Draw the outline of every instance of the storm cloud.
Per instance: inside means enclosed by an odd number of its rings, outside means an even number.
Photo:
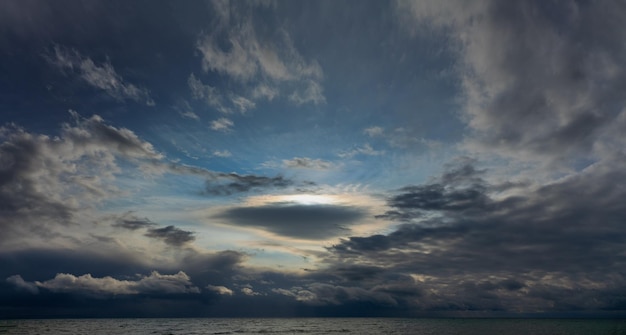
[[[500,196],[494,191],[503,189],[483,181],[477,183],[484,171],[465,175],[466,184],[460,179],[445,183],[446,176],[460,174],[450,171],[430,184],[403,188],[389,198],[389,206],[394,209],[381,217],[404,222],[397,230],[388,234],[348,238],[330,248],[332,264],[363,264],[383,266],[391,273],[413,276],[421,289],[438,287],[439,294],[450,295],[446,300],[462,306],[471,300],[477,309],[486,308],[511,309],[517,298],[524,306],[550,306],[564,297],[550,297],[546,292],[561,292],[565,295],[575,288],[589,294],[599,291],[601,296],[607,296],[615,290],[620,291],[626,284],[626,274],[621,270],[626,258],[615,252],[626,240],[621,224],[626,217],[626,208],[621,200],[626,195],[621,187],[615,185],[615,181],[625,177],[622,171],[615,171],[616,162],[598,164],[578,175],[542,187],[530,187],[509,196]],[[609,299],[595,302],[595,308],[609,308],[613,302]],[[492,298],[474,300],[480,292],[491,292]],[[433,306],[421,308],[444,308],[432,301]],[[483,278],[495,278],[499,281],[495,283]],[[555,309],[567,307],[558,305]]]

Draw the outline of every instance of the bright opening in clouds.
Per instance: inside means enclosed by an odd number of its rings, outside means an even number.
[[[251,316],[624,316],[626,311],[626,186],[626,43],[626,7],[620,1],[456,1],[286,1],[32,1],[6,0],[0,6],[0,317]]]

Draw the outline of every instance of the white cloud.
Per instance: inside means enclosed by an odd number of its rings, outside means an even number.
[[[230,289],[224,286],[219,286],[207,285],[206,288],[207,289],[211,291],[220,295],[233,295],[233,291]]]
[[[370,127],[363,130],[364,133],[370,137],[375,137],[382,136],[384,132],[384,130],[382,127],[374,126],[375,127]]]
[[[213,130],[223,132],[228,132],[232,131],[232,126],[233,128],[234,124],[230,119],[224,118],[220,118],[220,119],[212,121],[209,127]]]
[[[279,92],[277,88],[270,86],[266,84],[260,84],[253,89],[252,93],[252,97],[256,99],[260,99],[263,98],[272,101],[275,97],[279,96]]]
[[[256,104],[252,101],[241,96],[235,95],[233,94],[231,97],[231,101],[236,108],[242,113],[244,113],[247,111],[256,107]]]
[[[214,152],[213,150],[213,155],[217,157],[224,157],[222,158],[231,157],[232,155],[232,153],[230,151],[226,150],[218,151],[220,150],[215,150]]]
[[[45,56],[49,62],[53,64],[62,70],[67,70],[78,74],[85,82],[94,87],[104,91],[112,97],[118,100],[130,99],[138,102],[142,102],[149,106],[155,105],[154,101],[150,96],[149,90],[139,87],[125,81],[115,70],[109,61],[98,66],[91,58],[82,55],[77,51],[73,49],[69,49],[59,46],[54,46],[54,54]]]
[[[244,294],[250,296],[254,296],[261,295],[260,293],[256,292],[251,288],[247,287],[242,287],[240,291]]]
[[[187,293],[200,293],[199,289],[193,285],[188,275],[182,271],[172,275],[163,275],[154,270],[149,276],[144,276],[137,280],[119,280],[109,276],[98,278],[88,274],[77,276],[71,274],[61,273],[57,274],[54,278],[43,282],[35,281],[33,284],[40,288],[44,288],[54,292],[74,292],[92,294],[137,294],[144,293],[164,294]]]

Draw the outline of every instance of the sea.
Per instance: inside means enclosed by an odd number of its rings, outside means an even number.
[[[147,319],[56,319],[26,320],[0,320],[0,334],[88,334],[92,335],[117,334],[160,334],[164,335],[185,334],[320,334],[355,334],[364,335],[375,334],[466,335],[561,335],[626,334],[626,320],[604,319],[403,319],[381,318],[237,318],[220,319],[212,318]]]

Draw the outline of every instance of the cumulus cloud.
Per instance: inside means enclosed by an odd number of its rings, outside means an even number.
[[[206,289],[220,295],[233,295],[233,291],[230,289],[224,286],[218,286],[208,285],[207,284]]]
[[[400,16],[412,16],[407,25],[419,32],[428,22],[445,29],[458,43],[460,75],[465,93],[464,113],[475,134],[476,144],[509,156],[519,157],[521,153],[536,155],[545,159],[560,159],[592,154],[602,154],[595,149],[613,144],[615,136],[622,137],[611,126],[616,123],[623,124],[624,89],[626,85],[626,69],[622,61],[626,55],[626,47],[622,42],[626,36],[621,26],[626,14],[626,8],[617,3],[570,1],[555,3],[540,1],[511,2],[491,1],[397,1]]]
[[[29,287],[42,288],[54,292],[62,292],[79,293],[97,295],[117,295],[140,294],[170,294],[193,293],[200,293],[199,289],[193,285],[188,275],[181,271],[172,275],[163,275],[154,270],[149,276],[143,276],[137,280],[121,280],[108,276],[100,278],[94,277],[90,274],[78,276],[65,273],[58,273],[54,278],[45,281],[24,282],[18,274],[7,279],[7,280],[19,287],[26,285]],[[38,293],[33,290],[32,293]]]
[[[115,70],[108,60],[104,63],[100,65],[96,64],[91,58],[83,56],[76,49],[69,49],[58,45],[54,47],[54,53],[46,55],[46,59],[52,64],[64,71],[78,74],[83,81],[95,88],[102,90],[112,97],[118,100],[123,100],[128,99],[144,103],[149,106],[153,106],[155,104],[148,90],[144,88],[136,86],[125,81]]]
[[[19,275],[14,275],[7,278],[6,279],[7,282],[13,285],[19,289],[21,289],[29,292],[33,294],[38,294],[39,290],[36,284],[29,282],[24,281],[24,279]]]
[[[262,295],[259,293],[254,291],[252,288],[248,287],[244,287],[240,289],[241,293],[248,296],[253,296]]]
[[[179,247],[196,240],[193,232],[183,230],[177,227],[171,225],[166,227],[160,228],[150,228],[144,235],[151,238],[159,239],[167,244],[172,246]]]
[[[366,217],[366,211],[357,207],[330,205],[303,205],[292,203],[277,203],[253,207],[235,207],[227,209],[215,216],[216,218],[223,219],[232,224],[248,227],[261,228],[279,235],[312,240],[330,238],[345,235],[349,232],[349,226]]]

